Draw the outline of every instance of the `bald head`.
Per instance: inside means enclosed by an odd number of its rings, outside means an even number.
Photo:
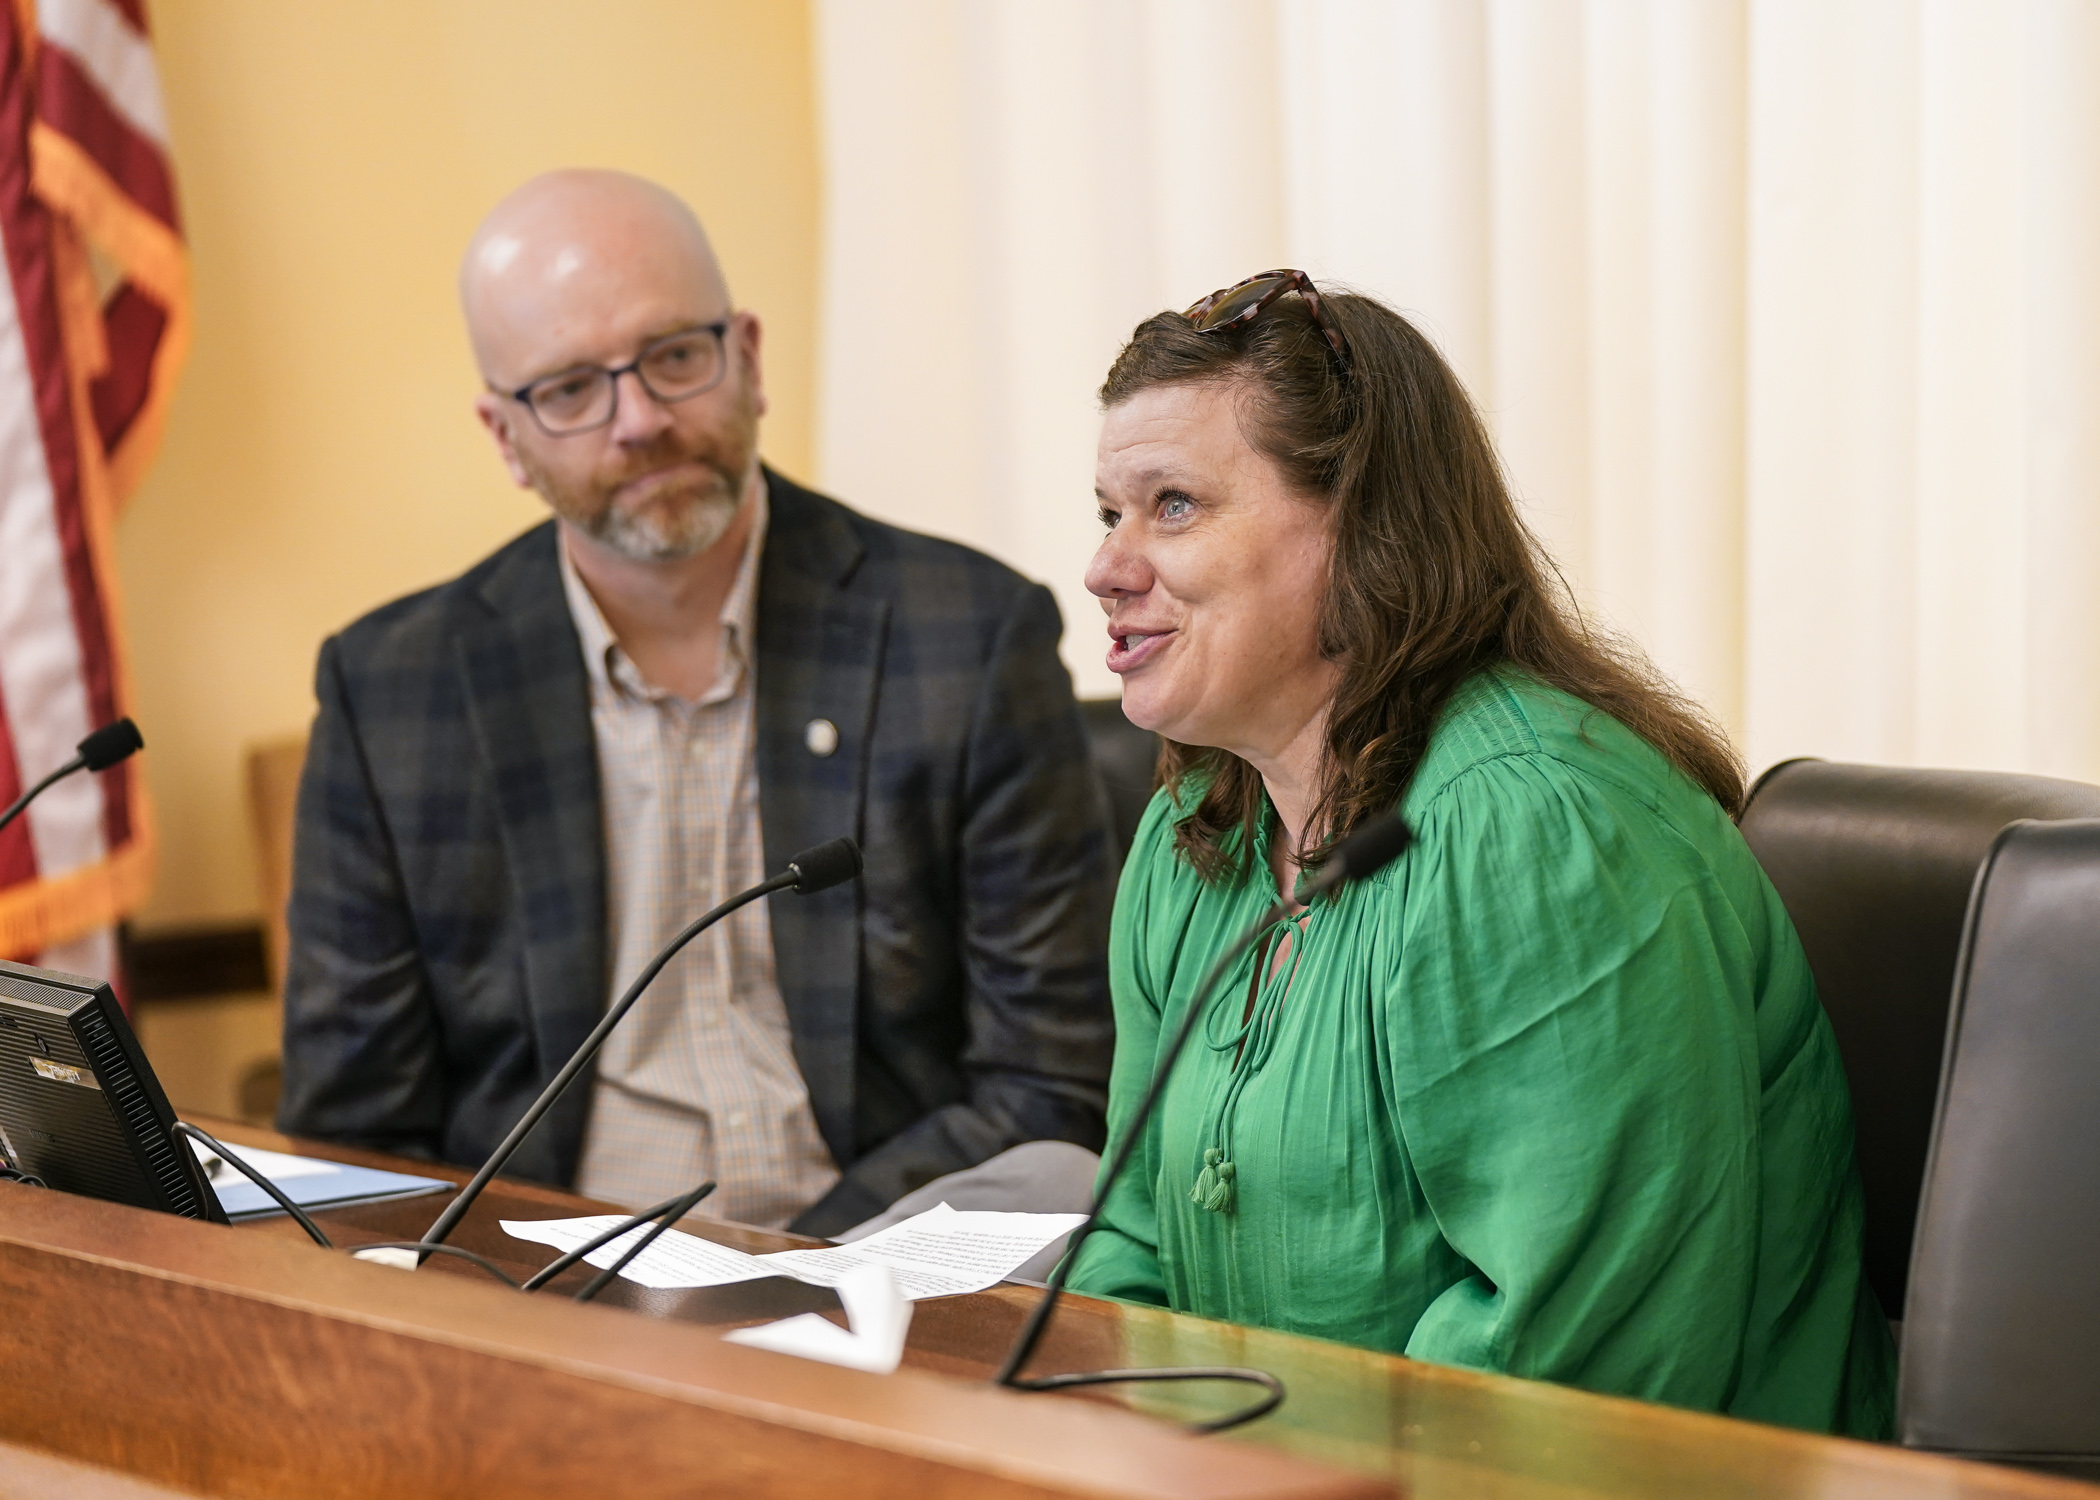
[[[699,222],[682,202],[655,184],[611,171],[561,171],[532,179],[497,206],[475,233],[460,270],[460,293],[476,357],[488,386],[473,404],[515,481],[538,492],[577,539],[633,562],[698,565],[718,542],[734,546],[733,521],[761,484],[756,430],[765,410],[759,318],[732,308],[722,273]],[[550,429],[539,401],[552,391],[585,389],[598,420]],[[564,378],[529,398],[518,393],[553,375]]]
[[[475,354],[485,377],[500,387],[518,384],[581,359],[625,358],[621,351],[582,348],[621,324],[707,320],[725,316],[730,304],[725,280],[701,224],[684,202],[654,183],[621,172],[567,169],[544,174],[519,187],[489,213],[471,240],[460,269],[460,296]]]

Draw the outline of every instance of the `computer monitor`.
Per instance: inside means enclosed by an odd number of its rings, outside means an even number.
[[[194,1152],[173,1132],[174,1114],[109,985],[90,979],[0,960],[0,1155],[15,1173],[38,1178],[49,1188],[220,1223],[228,1220]]]

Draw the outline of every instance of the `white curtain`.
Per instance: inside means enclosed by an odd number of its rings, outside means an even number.
[[[1634,638],[1726,722],[1755,768],[1789,755],[2030,770],[2100,780],[2100,6],[2093,0],[817,0],[819,94],[828,178],[818,479],[853,504],[987,549],[1055,587],[1068,620],[1067,654],[1082,692],[1111,693],[1097,608],[1078,582],[1099,530],[1092,517],[1093,390],[1134,322],[1258,270],[1286,263],[1387,299],[1435,336],[1488,413],[1519,496],[1590,609]]]

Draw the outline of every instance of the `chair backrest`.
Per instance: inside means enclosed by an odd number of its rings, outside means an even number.
[[[293,839],[297,793],[307,748],[307,736],[301,734],[249,746],[246,765],[250,814],[266,939],[266,950],[273,990],[281,995],[287,956],[286,912],[291,888]]]
[[[1740,820],[1743,834],[1776,888],[1799,933],[1844,1060],[1853,1099],[1858,1156],[1866,1204],[1865,1261],[1868,1278],[1889,1318],[1902,1318],[1916,1214],[1937,1097],[1949,1002],[1965,912],[1978,868],[1999,830],[2018,819],[2100,818],[2100,787],[2036,776],[1897,768],[1799,760],[1776,765],[1757,780]]]
[[[2025,1462],[2100,1479],[2100,821],[2013,824],[1999,836],[1976,883],[1955,985],[1945,1070],[1920,1213],[1901,1363],[1898,1430],[1904,1443],[1998,1461]]]
[[[1109,797],[1119,863],[1127,852],[1138,824],[1154,790],[1153,777],[1160,743],[1157,735],[1134,725],[1124,716],[1119,699],[1085,699],[1079,703],[1093,758]]]
[[[307,750],[307,737],[302,734],[251,745],[247,753],[247,788],[265,936],[265,949],[273,993],[281,1003],[288,955],[287,910],[292,880],[292,862],[297,793]],[[247,1123],[269,1126],[274,1122],[282,1081],[282,1059],[274,1055],[251,1061],[236,1082],[237,1113]]]

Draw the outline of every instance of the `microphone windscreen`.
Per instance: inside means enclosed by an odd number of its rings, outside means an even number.
[[[1412,829],[1396,815],[1384,814],[1368,820],[1336,847],[1332,859],[1339,872],[1337,883],[1363,879],[1383,868],[1404,853],[1413,841]]]
[[[88,771],[98,772],[118,764],[143,747],[142,736],[132,720],[126,717],[96,729],[78,744],[76,748]]]
[[[840,837],[798,853],[787,864],[796,876],[795,891],[799,894],[811,894],[856,879],[863,869],[861,851],[853,839]]]

